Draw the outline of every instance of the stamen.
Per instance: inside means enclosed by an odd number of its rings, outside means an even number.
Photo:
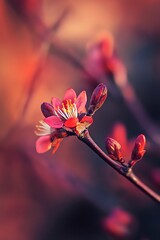
[[[43,136],[51,134],[54,130],[53,128],[52,128],[47,124],[43,121],[39,121],[39,123],[42,125],[36,125],[37,131],[35,131],[35,134],[38,136]]]
[[[62,107],[60,109],[59,105],[55,111],[54,109],[55,113],[56,116],[64,118],[66,120],[73,117],[77,117],[77,108],[75,103],[74,102],[73,104],[71,99],[68,100],[67,98],[65,105],[64,103],[62,103]]]
[[[65,114],[68,119],[69,117],[67,111],[64,105],[64,103],[62,103],[62,109]]]
[[[78,114],[77,111],[77,107],[75,103],[73,104],[74,108],[75,116],[76,118]]]
[[[67,119],[67,115],[66,117],[65,112],[62,112],[59,108],[58,112],[63,118]]]
[[[42,132],[35,131],[35,134],[38,136],[45,136],[50,134],[51,133],[44,132],[40,131]]]
[[[68,109],[68,114],[69,118],[72,117],[71,111],[72,110]]]
[[[62,108],[63,111],[66,117],[67,120],[69,117],[67,112],[65,108]]]
[[[59,117],[58,112],[57,114],[57,110],[54,110],[55,115],[58,117]]]

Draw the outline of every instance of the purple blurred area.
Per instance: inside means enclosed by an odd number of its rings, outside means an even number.
[[[85,89],[89,99],[96,84],[101,81],[107,84],[109,91],[108,98],[102,108],[96,113],[93,124],[90,129],[91,136],[104,150],[104,141],[107,136],[115,137],[121,144],[128,159],[135,139],[141,133],[145,134],[148,140],[147,153],[142,161],[135,168],[135,173],[158,193],[160,189],[160,146],[154,143],[137,121],[122,97],[120,92],[111,79],[107,79],[102,75],[95,79],[89,79],[85,71],[88,44],[93,41],[100,32],[108,32],[113,36],[115,47],[115,55],[121,59],[127,70],[128,80],[148,115],[160,130],[160,0],[137,0],[133,1],[121,0],[58,0],[2,0],[0,6],[0,106],[1,110],[0,127],[0,240],[92,240],[119,239],[160,240],[160,211],[157,204],[151,200],[125,179],[108,166],[89,149],[75,137],[66,138],[53,156],[50,151],[44,154],[37,154],[35,148],[37,137],[34,133],[36,124],[43,118],[40,108],[41,102],[49,102],[53,96],[62,98],[66,89],[73,87],[77,93]]]

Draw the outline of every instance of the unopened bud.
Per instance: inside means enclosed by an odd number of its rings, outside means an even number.
[[[123,161],[122,157],[121,146],[117,141],[109,137],[107,137],[105,142],[105,146],[108,153],[110,157],[114,160],[122,162]]]
[[[100,83],[94,90],[91,97],[90,102],[90,103],[88,110],[88,114],[86,115],[92,115],[102,106],[106,99],[107,95],[107,87],[102,83]]]
[[[135,145],[132,152],[131,156],[131,160],[133,161],[137,161],[141,159],[145,153],[147,151],[144,149],[146,144],[146,139],[144,135],[142,134],[140,135],[139,135],[135,141]]]
[[[44,102],[43,104],[42,102],[41,109],[41,110],[44,116],[47,117],[54,115],[54,109],[52,105],[48,103]]]

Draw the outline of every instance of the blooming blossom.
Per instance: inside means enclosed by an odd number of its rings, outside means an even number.
[[[64,137],[67,137],[71,135],[75,135],[80,136],[93,122],[92,114],[94,114],[92,110],[87,112],[85,107],[87,100],[87,96],[85,91],[83,91],[77,96],[73,89],[68,89],[65,94],[63,100],[61,101],[57,98],[53,97],[51,103],[44,103],[41,105],[41,109],[44,116],[44,120],[40,121],[40,124],[36,126],[37,130],[35,131],[36,135],[40,136],[36,143],[36,149],[38,153],[42,153],[47,151],[53,147],[53,154],[57,150],[60,144]],[[97,111],[101,107],[105,100],[107,95],[107,90],[105,84],[100,84],[97,86],[98,90],[94,90],[91,99],[98,99],[94,104]],[[97,98],[94,97],[95,94],[99,94]],[[93,104],[93,101],[91,101],[90,105]]]
[[[38,153],[43,153],[47,151],[53,147],[53,154],[57,150],[62,140],[66,137],[73,135],[80,136],[93,122],[92,115],[101,107],[105,100],[107,95],[107,87],[103,84],[99,84],[93,92],[91,99],[94,99],[94,105],[92,100],[87,112],[85,107],[87,100],[87,96],[85,91],[83,91],[77,96],[75,92],[72,88],[68,89],[65,94],[62,101],[57,98],[53,97],[51,103],[42,103],[41,108],[43,114],[45,118],[39,122],[40,124],[36,126],[37,130],[35,132],[37,136],[40,136],[36,143],[36,149]],[[91,112],[91,108],[95,110]]]
[[[52,115],[48,117],[43,120],[51,127],[57,129],[64,128],[69,130],[70,129],[74,129],[74,131],[78,133],[79,132],[77,127],[81,124],[82,126],[82,123],[87,123],[87,125],[90,125],[93,121],[92,117],[84,115],[84,117],[82,113],[86,113],[85,108],[85,107],[87,100],[86,92],[84,91],[81,92],[77,98],[75,91],[72,89],[68,89],[65,94],[63,100],[61,101],[57,98],[53,97],[52,100],[52,104],[54,112],[54,115]]]

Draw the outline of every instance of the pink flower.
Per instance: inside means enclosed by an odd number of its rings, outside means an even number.
[[[36,135],[40,136],[36,143],[36,149],[38,153],[43,153],[47,151],[53,147],[53,154],[57,150],[60,144],[64,137],[71,135],[79,135],[89,127],[93,122],[93,118],[86,113],[85,107],[87,100],[86,92],[84,91],[81,92],[78,97],[73,89],[68,89],[65,94],[63,99],[61,102],[58,98],[52,97],[52,104],[47,103],[43,103],[41,106],[42,113],[44,114],[45,118],[43,121],[40,121],[40,125],[35,126],[37,127]]]
[[[64,127],[62,128],[76,128],[77,124],[78,126],[80,122],[84,122],[84,121],[83,117],[80,121],[79,117],[82,112],[85,112],[85,107],[87,100],[86,92],[84,91],[81,92],[77,98],[75,91],[72,89],[68,89],[65,94],[63,100],[61,101],[57,98],[53,97],[52,100],[52,104],[54,111],[54,115],[47,117],[44,121],[51,127],[57,129]],[[86,120],[89,124],[93,121],[91,117],[89,118],[86,119]]]
[[[38,153],[43,153],[53,148],[53,154],[57,150],[60,144],[64,137],[67,137],[72,135],[81,136],[93,122],[92,115],[101,107],[105,100],[107,95],[107,87],[103,84],[99,84],[94,91],[92,95],[90,105],[87,112],[85,108],[87,100],[86,92],[82,91],[78,96],[78,97],[73,89],[68,89],[65,94],[63,100],[61,101],[57,98],[53,97],[51,103],[43,103],[41,106],[41,110],[45,118],[42,122],[41,120],[39,125],[37,125],[36,135],[40,136],[36,143],[36,149]]]

